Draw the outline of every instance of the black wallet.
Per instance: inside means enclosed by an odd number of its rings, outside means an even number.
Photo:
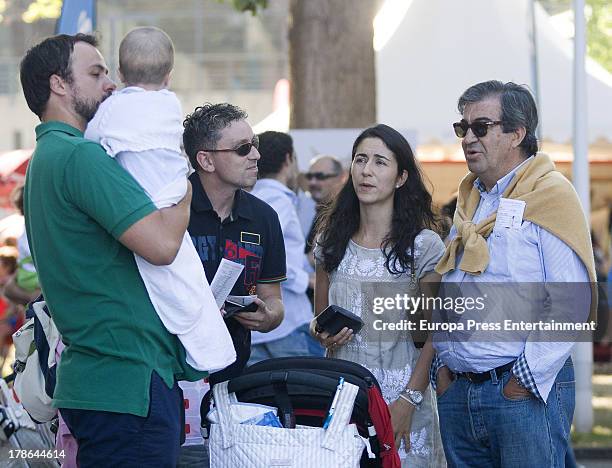
[[[258,310],[258,305],[254,303],[246,306],[242,306],[238,304],[232,303],[234,302],[225,301],[224,307],[225,311],[224,319],[228,319],[237,313],[244,312],[254,312]]]
[[[317,331],[325,331],[332,335],[336,335],[345,327],[352,329],[354,333],[358,333],[360,331],[364,324],[361,318],[347,310],[337,305],[330,305],[317,316],[317,323],[316,327]]]

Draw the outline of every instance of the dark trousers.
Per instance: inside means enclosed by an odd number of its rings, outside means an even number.
[[[77,462],[80,468],[97,467],[175,467],[178,459],[180,445],[179,440],[181,431],[180,422],[180,411],[181,400],[179,387],[176,383],[170,390],[155,371],[151,376],[149,413],[145,418],[129,414],[77,409],[60,409],[61,414],[78,444]]]

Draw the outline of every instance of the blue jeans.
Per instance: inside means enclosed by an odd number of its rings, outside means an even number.
[[[546,404],[532,396],[517,400],[511,400],[505,397],[502,392],[511,375],[508,371],[498,378],[482,383],[473,383],[462,377],[457,378],[437,400],[442,440],[447,461],[449,467],[557,467],[572,466],[573,459],[569,435],[575,404],[575,387],[573,366],[570,357],[557,375]]]
[[[175,383],[171,390],[154,371],[151,376],[149,413],[145,418],[129,414],[100,411],[61,408],[60,412],[72,434],[77,440],[78,445],[77,462],[80,468],[142,466],[175,467],[179,456],[181,427],[179,410],[182,402],[178,385]]]
[[[309,328],[309,324],[304,324],[285,337],[275,340],[269,342],[252,345],[251,350],[251,356],[248,362],[249,366],[260,361],[273,358],[286,357],[309,356],[324,356],[324,348],[310,335]]]
[[[208,445],[201,444],[197,445],[183,446],[181,447],[179,460],[177,464],[177,468],[210,468],[210,457],[208,447]]]

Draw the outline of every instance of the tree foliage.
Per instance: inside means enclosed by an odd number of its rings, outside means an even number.
[[[245,12],[249,11],[254,16],[257,14],[259,9],[263,9],[267,8],[268,4],[268,0],[231,0],[232,5],[236,10],[241,12]],[[219,3],[225,3],[225,0],[218,0]]]
[[[37,0],[31,2],[22,16],[23,22],[30,23],[43,19],[56,19],[60,16],[62,4],[62,0]]]
[[[591,14],[587,24],[587,28],[588,54],[610,72],[612,73],[612,3],[608,0],[588,0],[587,2],[591,9]]]
[[[589,56],[598,62],[612,74],[612,2],[609,0],[585,0],[587,8],[586,15],[587,23],[586,27],[587,31],[587,51]],[[554,14],[574,8],[572,0],[540,0],[541,5],[550,13]]]

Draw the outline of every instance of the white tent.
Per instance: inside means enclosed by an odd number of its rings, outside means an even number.
[[[458,119],[457,99],[466,88],[475,83],[492,79],[527,84],[532,87],[528,12],[529,0],[413,0],[394,34],[377,54],[377,92],[378,120],[398,128],[411,128],[416,130],[419,144],[434,142],[448,143],[456,140],[450,124]],[[545,11],[536,3],[536,12],[540,99],[540,119],[543,139],[561,143],[571,142],[572,137],[572,42],[562,37],[554,27]],[[602,139],[612,143],[612,75],[590,59],[587,65],[588,135],[590,143]]]

